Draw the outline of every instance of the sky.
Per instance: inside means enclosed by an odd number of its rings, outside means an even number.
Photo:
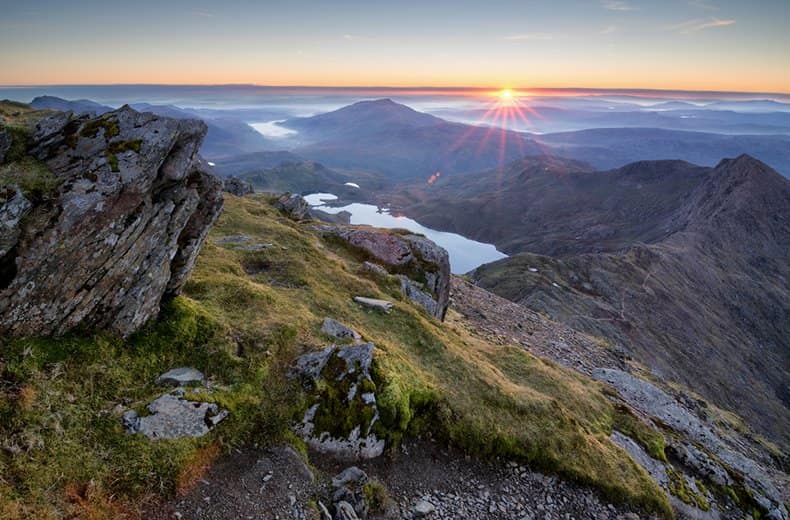
[[[529,88],[571,87],[672,89],[790,93],[790,0],[501,0],[475,1],[237,0],[0,0],[0,85],[135,84],[245,84],[268,85]]]

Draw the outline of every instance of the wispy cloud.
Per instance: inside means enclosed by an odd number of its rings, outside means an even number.
[[[522,34],[517,34],[505,36],[504,39],[510,41],[546,41],[560,39],[565,35],[550,33],[520,33]]]
[[[602,5],[605,9],[615,11],[632,11],[638,9],[628,2],[623,0],[602,0]]]
[[[194,9],[190,12],[195,16],[206,17],[214,17],[213,13],[206,10],[200,9]]]
[[[618,27],[614,25],[611,25],[604,28],[600,31],[600,34],[606,35],[608,34],[612,34],[618,31],[619,31],[619,27]]]
[[[690,20],[667,27],[671,30],[683,33],[691,33],[709,29],[734,25],[737,21],[733,19],[723,19],[713,18],[708,20],[700,19]]]

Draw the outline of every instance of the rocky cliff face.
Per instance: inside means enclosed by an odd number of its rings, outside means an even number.
[[[197,153],[207,127],[197,120],[176,120],[137,112],[127,106],[96,118],[60,112],[38,122],[20,144],[24,154],[7,159],[0,197],[0,336],[61,334],[78,326],[103,327],[125,336],[133,332],[157,312],[162,296],[177,294],[191,270],[208,231],[222,209],[221,185]]]

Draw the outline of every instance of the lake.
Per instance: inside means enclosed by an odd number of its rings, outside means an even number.
[[[508,257],[503,253],[498,251],[494,245],[475,241],[454,233],[438,231],[427,227],[412,219],[402,216],[391,215],[388,209],[368,204],[354,203],[343,206],[329,206],[324,203],[336,200],[338,196],[328,193],[315,193],[304,197],[311,206],[327,213],[336,214],[345,211],[351,214],[351,224],[360,225],[369,225],[381,228],[400,228],[424,235],[448,251],[451,269],[454,274],[461,274],[466,273],[485,263],[491,262]]]

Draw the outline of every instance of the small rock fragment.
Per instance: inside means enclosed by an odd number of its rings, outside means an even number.
[[[331,318],[325,318],[322,325],[321,331],[329,335],[339,338],[349,338],[355,340],[360,340],[361,336],[354,330]]]
[[[393,303],[385,300],[356,296],[352,299],[356,302],[366,307],[383,312],[389,313],[393,306]]]
[[[202,383],[205,377],[201,371],[191,367],[179,367],[168,371],[158,377],[155,383],[161,385],[180,386]]]

